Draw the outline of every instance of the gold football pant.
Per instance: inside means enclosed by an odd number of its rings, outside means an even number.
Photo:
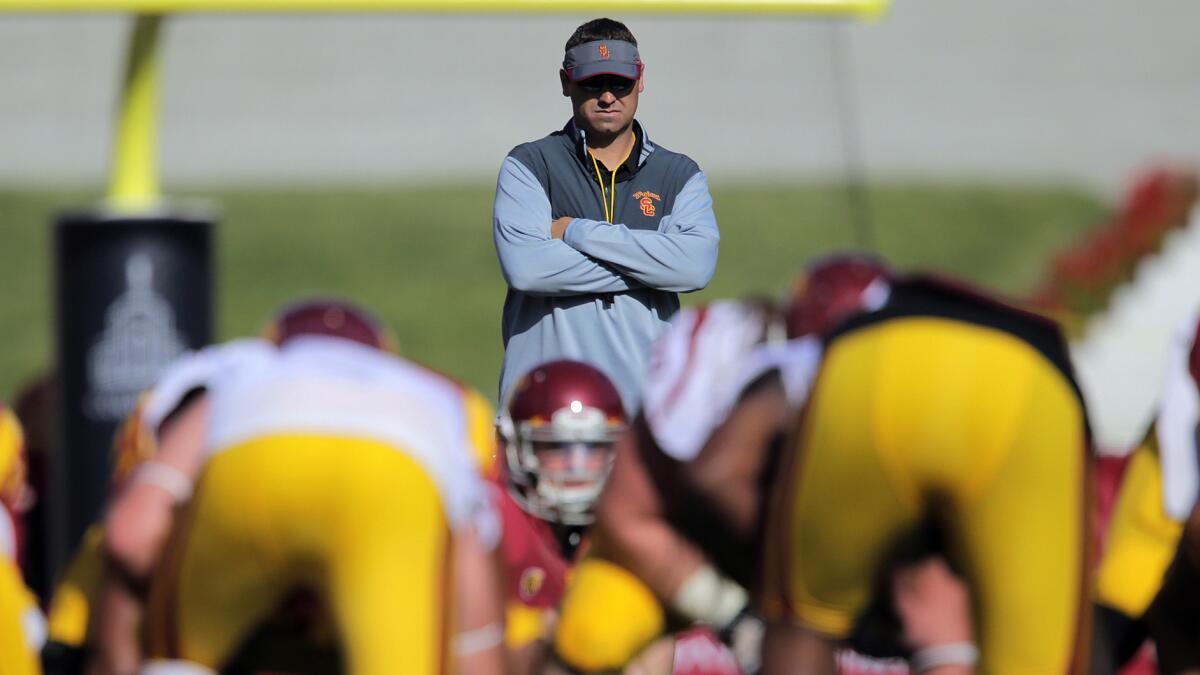
[[[216,670],[293,587],[311,587],[324,600],[337,626],[349,671],[358,675],[431,674],[446,671],[448,618],[449,530],[440,495],[424,469],[407,455],[385,444],[359,439],[305,435],[282,435],[254,440],[215,454],[201,474],[193,500],[182,515],[152,590],[150,656],[188,660]]]
[[[768,538],[767,616],[793,622],[833,637],[845,637],[869,598],[872,581],[895,539],[931,515],[945,523],[973,593],[982,673],[1065,673],[1075,662],[1085,599],[1086,425],[1081,404],[1067,377],[1032,345],[1006,331],[953,319],[909,316],[868,324],[831,341],[774,504]]]
[[[1166,516],[1163,505],[1160,467],[1156,437],[1153,431],[1132,455],[1122,480],[1109,524],[1105,550],[1097,577],[1096,599],[1100,603],[1118,610],[1130,618],[1138,618],[1143,615],[1160,588],[1164,574],[1174,555],[1182,534],[1182,525]]]
[[[32,619],[38,618],[36,600],[31,592],[26,588],[16,565],[7,559],[0,559],[0,675],[38,675],[42,672],[37,649],[31,642],[35,636],[31,635]]]

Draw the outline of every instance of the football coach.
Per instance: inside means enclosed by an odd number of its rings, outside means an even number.
[[[505,352],[500,378],[500,401],[504,401],[517,378],[540,363],[561,357],[594,363],[616,383],[628,411],[636,409],[649,346],[679,307],[678,293],[699,290],[709,282],[717,263],[719,234],[706,177],[694,160],[656,144],[634,117],[644,88],[644,67],[635,37],[623,23],[603,18],[583,23],[567,41],[559,78],[563,95],[571,100],[572,117],[560,131],[513,148],[501,166],[494,203],[493,234],[501,270],[508,287],[501,320]]]

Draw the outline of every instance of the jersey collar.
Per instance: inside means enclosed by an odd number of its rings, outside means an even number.
[[[655,147],[650,141],[642,125],[635,120],[632,125],[635,135],[635,144],[629,155],[638,157],[637,162],[626,162],[618,168],[616,178],[617,182],[623,182],[632,178],[646,162],[654,151]],[[586,143],[586,132],[575,125],[575,120],[571,119],[567,123],[563,130],[567,137],[573,141],[576,158],[590,170],[591,162]]]

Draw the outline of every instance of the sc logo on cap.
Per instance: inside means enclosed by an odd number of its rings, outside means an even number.
[[[601,43],[598,47],[598,51],[601,59],[606,60],[610,59],[610,51],[605,43]]]

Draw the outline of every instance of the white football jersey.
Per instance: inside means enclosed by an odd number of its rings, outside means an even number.
[[[764,316],[760,308],[750,304],[733,301],[719,301],[708,305],[683,309],[673,317],[667,329],[651,347],[650,365],[645,384],[643,412],[653,436],[661,449],[674,459],[686,462],[696,457],[713,431],[724,422],[747,386],[772,370],[780,371],[790,401],[797,408],[802,406],[820,360],[821,343],[813,337],[794,340],[764,339]]]
[[[490,506],[484,486],[474,464],[464,392],[458,385],[444,377],[408,361],[347,340],[321,336],[301,336],[278,348],[264,340],[239,340],[184,356],[167,370],[147,403],[146,424],[154,429],[187,393],[201,386],[206,389],[210,407],[206,448],[210,456],[258,437],[302,433],[351,437],[381,441],[415,458],[435,481],[453,524],[490,520]]]
[[[1193,316],[1177,330],[1169,350],[1163,391],[1155,428],[1160,452],[1163,499],[1165,512],[1174,520],[1183,521],[1188,518],[1200,492],[1200,467],[1197,462],[1197,423],[1200,419],[1200,394],[1189,370],[1189,356],[1196,330],[1197,318]]]

